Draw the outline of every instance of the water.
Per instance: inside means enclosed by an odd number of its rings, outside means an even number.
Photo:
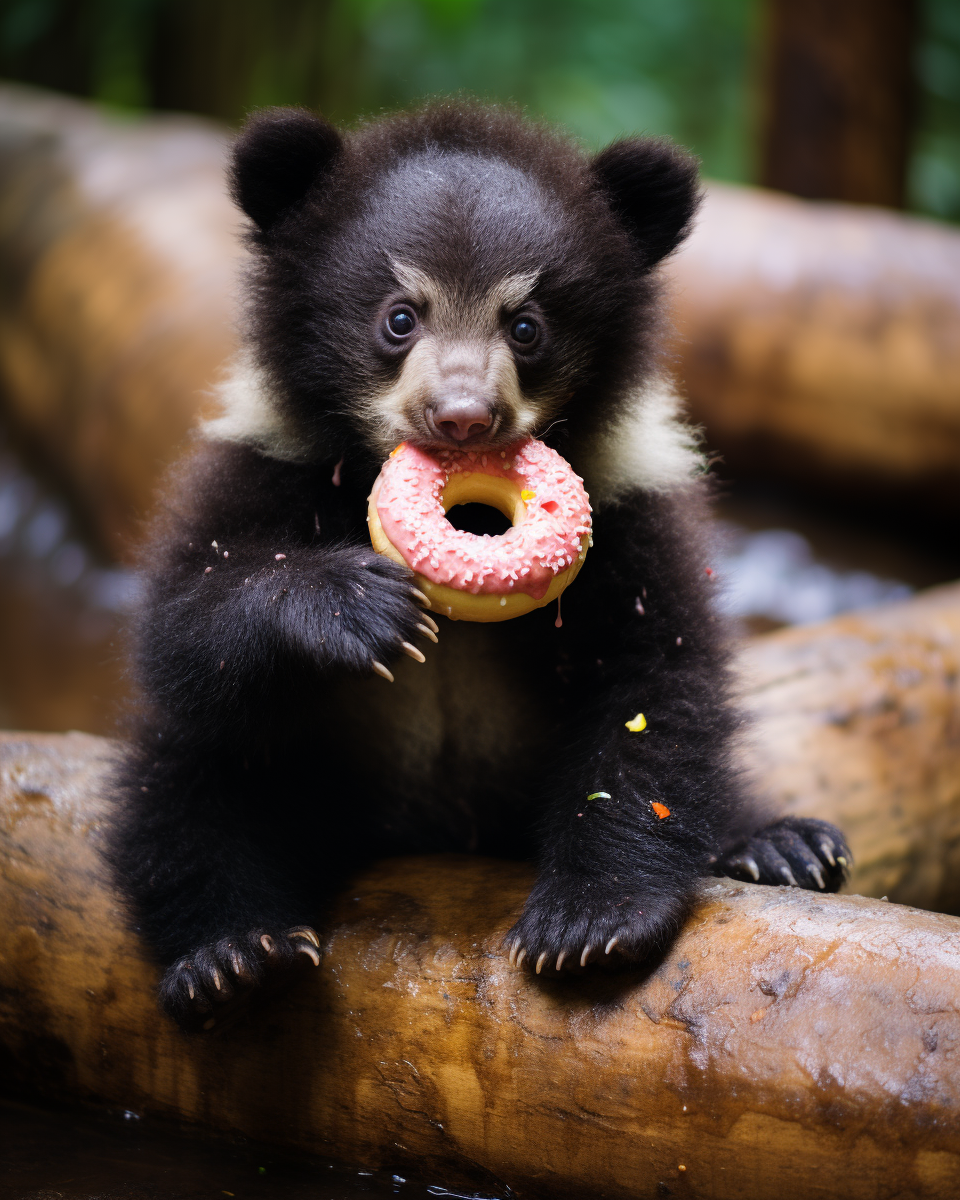
[[[200,1140],[139,1118],[133,1113],[99,1114],[53,1112],[17,1103],[0,1101],[0,1200],[232,1200],[355,1200],[359,1197],[426,1200],[430,1197],[463,1197],[472,1200],[501,1200],[511,1195],[507,1189],[498,1193],[463,1191],[382,1172],[351,1169],[336,1164],[280,1154],[275,1149]]]

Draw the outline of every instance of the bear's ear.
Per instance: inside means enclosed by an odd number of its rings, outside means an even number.
[[[230,175],[234,199],[262,232],[268,232],[282,214],[302,201],[314,183],[327,171],[342,146],[341,137],[334,128],[317,116],[303,109],[273,108],[256,114],[247,121],[234,146]]]
[[[641,251],[645,268],[650,268],[676,248],[687,234],[700,200],[697,163],[695,159],[667,141],[656,139],[625,139],[612,144],[596,155],[590,167],[597,185],[607,197],[617,217],[633,236]]]

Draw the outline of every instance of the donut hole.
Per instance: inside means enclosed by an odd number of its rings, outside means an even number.
[[[499,509],[480,502],[463,502],[453,506],[446,512],[446,518],[455,529],[477,535],[501,536],[513,526],[511,520]]]

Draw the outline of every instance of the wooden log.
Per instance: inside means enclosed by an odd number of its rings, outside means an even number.
[[[709,446],[724,456],[727,473],[735,477],[774,478],[888,506],[923,507],[942,518],[960,509],[960,232],[933,222],[853,205],[817,204],[756,190],[712,184],[693,234],[669,267],[677,327],[678,370],[694,418],[705,425]]]
[[[960,920],[857,897],[835,897],[719,881],[707,884],[698,910],[663,961],[622,974],[535,975],[510,968],[500,944],[530,885],[530,871],[519,865],[452,857],[387,861],[367,871],[341,896],[325,927],[323,963],[270,1008],[214,1037],[187,1039],[158,1017],[153,1002],[154,972],[106,887],[96,847],[110,743],[84,735],[0,737],[0,998],[0,1034],[6,1086],[30,1086],[48,1097],[110,1104],[351,1161],[535,1197],[685,1195],[725,1200],[946,1197],[960,1189],[960,1077],[954,1064],[960,1037]]]
[[[128,550],[150,505],[159,475],[178,450],[223,362],[233,351],[239,216],[226,194],[222,168],[229,134],[217,126],[187,116],[113,120],[81,102],[6,84],[0,88],[0,257],[4,278],[0,298],[0,407],[21,441],[70,492],[102,545],[117,556]]]
[[[739,656],[743,701],[752,726],[745,744],[747,764],[774,811],[821,817],[839,824],[847,835],[856,860],[849,886],[852,891],[945,912],[960,912],[960,584],[930,590],[904,602],[840,616],[816,626],[796,627],[751,639]]]

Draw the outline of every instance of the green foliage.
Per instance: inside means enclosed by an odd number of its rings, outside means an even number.
[[[960,4],[955,0],[925,0],[922,9],[923,26],[916,57],[916,74],[918,85],[918,120],[908,181],[911,206],[921,211],[956,221],[960,220]]]
[[[628,131],[667,133],[701,153],[709,173],[739,179],[751,175],[751,67],[756,0],[572,0],[231,0],[0,0],[0,66],[8,75],[75,92],[114,105],[183,107],[237,122],[252,107],[274,103],[316,104],[337,120],[349,120],[428,95],[461,91],[522,104],[533,114],[566,124],[594,146]]]
[[[639,131],[669,134],[701,155],[707,175],[748,181],[756,175],[758,43],[763,0],[522,0],[0,0],[0,72],[118,106],[186,109],[237,123],[252,107],[283,102],[319,107],[337,121],[350,121],[430,95],[461,91],[524,105],[530,113],[563,123],[593,147],[621,134]],[[922,29],[917,51],[918,119],[910,176],[911,204],[920,211],[960,220],[960,3],[956,0],[921,0]]]

